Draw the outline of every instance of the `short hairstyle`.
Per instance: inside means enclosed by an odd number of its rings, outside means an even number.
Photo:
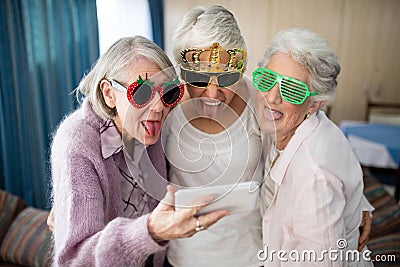
[[[337,77],[341,69],[336,53],[330,48],[327,41],[319,35],[306,29],[292,28],[283,30],[276,34],[266,51],[262,59],[259,61],[258,66],[262,67],[266,66],[273,55],[277,53],[290,54],[294,61],[301,65],[306,67],[310,74],[310,78],[309,82],[311,89],[309,90],[318,92],[318,95],[311,97],[315,100],[320,101],[325,100],[328,102],[334,98],[337,84]]]
[[[237,48],[247,50],[245,42],[234,15],[224,7],[217,5],[213,5],[209,7],[197,6],[186,13],[181,23],[176,30],[173,37],[173,54],[175,61],[179,64],[183,63],[180,52],[187,48],[209,48],[214,43],[218,42],[223,49],[230,49]]]
[[[101,81],[104,79],[108,80],[113,79],[120,81],[126,79],[130,70],[135,67],[135,63],[137,60],[145,58],[157,64],[161,70],[174,71],[173,66],[170,60],[163,50],[156,44],[144,37],[140,36],[135,36],[133,37],[125,37],[118,40],[102,55],[98,59],[88,74],[83,77],[76,89],[77,93],[81,92],[91,101],[93,110],[96,114],[103,118],[113,119],[116,115],[116,109],[108,107],[105,101],[101,90],[99,86]],[[175,72],[169,74],[176,76]]]

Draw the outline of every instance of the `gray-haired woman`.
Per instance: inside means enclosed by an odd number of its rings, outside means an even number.
[[[201,207],[175,211],[173,204],[174,189],[168,185],[165,198],[159,203],[165,192],[166,164],[159,140],[160,131],[166,116],[172,107],[177,104],[183,94],[183,87],[179,83],[174,69],[169,59],[159,47],[144,37],[137,36],[123,38],[114,43],[98,60],[91,71],[83,78],[77,90],[86,96],[81,107],[66,118],[58,128],[52,144],[51,159],[53,190],[53,198],[55,254],[55,266],[144,266],[146,262],[151,266],[162,266],[164,259],[163,252],[169,240],[182,237],[190,237],[196,233],[197,219],[204,219],[210,225],[228,213],[220,210],[197,218],[193,217]],[[211,200],[203,198],[204,203]]]
[[[185,83],[189,99],[172,111],[167,120],[165,127],[168,131],[165,137],[165,153],[171,165],[169,176],[172,182],[181,187],[205,187],[209,185],[234,185],[239,182],[262,179],[261,148],[261,140],[257,122],[249,96],[252,81],[243,74],[247,62],[245,41],[233,14],[223,6],[213,5],[208,7],[198,6],[188,11],[176,31],[173,40],[173,52],[175,60],[180,65],[181,76]],[[238,214],[233,214],[226,217],[208,229],[188,239],[178,239],[170,242],[167,258],[172,266],[260,266],[256,255],[262,244],[261,216],[257,208]],[[201,221],[201,225],[209,226],[207,221]]]
[[[261,198],[270,203],[263,218],[263,233],[265,266],[280,266],[284,264],[293,264],[337,266],[362,266],[370,264],[363,257],[369,253],[357,254],[358,259],[350,259],[352,255],[349,251],[357,253],[359,234],[359,227],[362,221],[363,210],[373,210],[363,196],[363,176],[359,163],[341,130],[320,110],[325,103],[334,97],[340,66],[336,55],[321,36],[310,31],[301,29],[287,29],[278,33],[273,39],[257,69],[253,73],[253,84],[257,90],[257,112],[261,129],[265,133],[270,134],[273,140],[265,168],[267,179]],[[306,251],[311,252],[311,258],[298,258]],[[276,190],[273,195],[268,193],[268,183]],[[271,251],[282,251],[286,254],[279,254],[271,255]],[[334,249],[338,254],[332,256]]]

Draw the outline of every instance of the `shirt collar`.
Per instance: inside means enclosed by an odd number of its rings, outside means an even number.
[[[123,142],[121,135],[112,120],[108,119],[107,121],[101,123],[100,129],[100,133],[102,154],[103,158],[106,159],[113,155],[118,153],[123,150],[128,151],[129,157],[133,162],[138,163],[143,153],[145,146],[135,139],[130,142]],[[133,155],[133,157],[130,156]]]
[[[309,134],[314,131],[317,126],[319,122],[319,118],[317,116],[314,112],[309,118],[302,122],[300,126],[296,129],[295,133],[292,137],[284,150],[280,156],[277,160],[274,166],[270,172],[271,179],[279,186],[282,182],[287,169],[290,163],[296,152],[300,146]]]

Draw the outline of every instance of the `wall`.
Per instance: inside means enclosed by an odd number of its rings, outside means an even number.
[[[251,0],[247,1],[231,0],[164,0],[165,36],[165,48],[168,55],[172,56],[171,40],[175,29],[187,10],[198,5],[206,5],[219,4],[230,10],[235,16],[240,26],[248,47],[249,62],[247,75],[251,75],[269,42],[275,33],[284,28],[291,27],[300,27],[307,28],[322,35],[337,53],[342,65],[342,72],[339,78],[336,100],[332,104],[331,118],[337,123],[344,119],[361,120],[365,117],[366,89],[370,88],[368,94],[373,99],[400,103],[400,80],[395,79],[400,72],[400,53],[397,48],[400,42],[400,1],[394,0],[265,0]]]

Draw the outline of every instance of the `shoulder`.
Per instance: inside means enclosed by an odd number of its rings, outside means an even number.
[[[351,147],[346,138],[342,132],[339,127],[326,117],[324,113],[318,114],[318,124],[314,131],[307,137],[304,146],[309,152],[313,157],[316,162],[327,163],[331,163],[339,161],[349,161],[352,163],[359,163],[355,156]]]
[[[330,180],[337,179],[339,183],[343,183],[348,186],[362,182],[362,171],[358,160],[355,155],[346,138],[338,127],[323,114],[319,114],[318,117],[319,121],[318,125],[312,133],[308,136],[297,154],[297,158],[302,158],[303,164],[307,164],[312,172],[316,177],[329,177]]]
[[[100,150],[100,128],[102,119],[95,114],[92,109],[89,101],[85,100],[79,108],[69,115],[64,118],[55,132],[53,137],[52,148],[52,153],[61,152],[68,153],[72,151],[84,151],[96,149]]]

